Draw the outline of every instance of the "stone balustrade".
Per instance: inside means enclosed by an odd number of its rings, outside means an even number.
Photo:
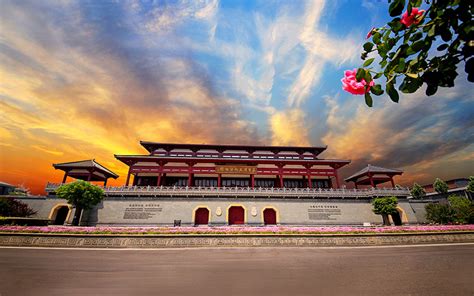
[[[387,196],[408,197],[410,193],[408,188],[381,188],[359,189],[347,189],[343,188],[339,189],[301,188],[265,188],[235,187],[198,187],[154,186],[105,186],[107,187],[98,186],[104,189],[106,197],[125,197],[129,198],[138,197],[212,197],[235,198],[284,198],[327,199],[370,199],[374,197]],[[46,192],[51,195],[62,184],[58,183],[48,183],[46,187]]]

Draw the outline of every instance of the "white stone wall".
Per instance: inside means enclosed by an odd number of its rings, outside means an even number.
[[[228,225],[228,208],[233,205],[245,208],[245,219],[247,225],[263,225],[263,209],[272,207],[277,213],[277,224],[284,225],[361,225],[365,222],[373,224],[382,224],[382,219],[380,215],[375,215],[372,211],[372,206],[368,200],[302,199],[263,199],[197,198],[113,199],[108,198],[92,209],[83,213],[82,224],[95,225],[146,225],[150,226],[173,225],[174,220],[181,220],[181,225],[194,225],[193,214],[198,207],[207,207],[210,212],[210,225]],[[54,207],[67,203],[64,199],[49,198],[18,198],[38,211],[37,218],[49,218]],[[401,216],[403,223],[419,223],[410,204],[405,200],[399,200],[399,206],[403,211]]]

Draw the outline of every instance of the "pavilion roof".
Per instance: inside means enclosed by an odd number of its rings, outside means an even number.
[[[215,150],[220,151],[233,150],[256,151],[270,151],[276,153],[283,151],[287,151],[296,152],[302,154],[306,152],[312,153],[316,156],[318,155],[327,149],[327,146],[279,146],[245,145],[221,144],[190,144],[164,143],[145,141],[140,141],[140,144],[151,153],[158,149],[163,149],[167,151],[170,151],[174,149],[188,149],[192,151],[207,150]]]
[[[307,164],[314,165],[325,165],[334,166],[335,168],[339,168],[350,163],[350,160],[330,159],[314,159],[310,160],[296,159],[243,159],[223,158],[203,157],[198,158],[188,157],[170,157],[154,155],[117,155],[116,153],[115,158],[130,166],[131,165],[137,162],[150,162],[157,163],[161,160],[169,162],[191,162],[196,161],[200,163],[242,163],[253,164],[257,163],[262,164],[267,164],[282,163],[296,165],[303,165]]]
[[[404,172],[403,171],[395,169],[383,168],[384,167],[374,166],[369,164],[368,166],[362,169],[351,176],[345,179],[346,182],[355,181],[360,178],[366,176],[370,174],[383,174],[391,176],[396,175],[400,175]]]
[[[91,160],[86,160],[70,162],[53,164],[54,169],[59,169],[64,171],[68,171],[71,177],[76,177],[73,175],[80,175],[80,170],[89,170],[103,174],[104,178],[112,178],[117,179],[119,176],[115,173],[104,166],[100,164],[94,159],[89,159]]]
[[[13,185],[5,182],[0,181],[0,186],[5,187],[15,188],[16,186]]]

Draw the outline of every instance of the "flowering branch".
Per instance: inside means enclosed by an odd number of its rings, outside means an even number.
[[[364,50],[360,57],[364,61],[363,66],[355,70],[355,81],[351,81],[352,77],[345,74],[343,80],[343,89],[353,94],[364,95],[366,103],[370,108],[373,104],[372,95],[380,96],[386,92],[393,102],[399,102],[399,91],[406,93],[415,93],[425,82],[427,86],[426,95],[430,96],[435,94],[439,87],[454,87],[454,81],[457,76],[457,66],[461,61],[465,62],[465,71],[468,75],[468,81],[474,82],[474,61],[472,57],[474,53],[473,4],[469,1],[450,0],[444,1],[426,1],[430,6],[426,11],[418,8],[423,0],[395,0],[389,0],[390,4],[389,9],[390,16],[394,17],[387,25],[377,28],[372,28],[366,36],[370,40],[363,45]],[[385,92],[381,85],[374,81],[385,76]],[[379,71],[374,70],[371,66],[376,58],[380,67]],[[437,53],[435,57],[430,51],[432,46],[436,46]],[[397,78],[402,78],[401,83],[397,85]],[[373,53],[377,53],[375,57],[368,57]]]

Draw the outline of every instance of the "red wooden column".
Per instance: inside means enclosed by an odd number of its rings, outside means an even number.
[[[255,182],[254,174],[251,174],[251,188],[254,188]]]
[[[92,178],[92,171],[90,170],[88,170],[89,174],[88,175],[87,181],[90,182]]]
[[[282,188],[284,187],[283,172],[282,173],[283,164],[277,164],[278,169],[279,173],[278,172],[279,184],[280,186],[278,187]]]
[[[62,183],[63,185],[65,183],[68,176],[68,172],[70,172],[66,170],[63,178]]]
[[[126,181],[125,186],[129,186],[130,177],[131,173],[131,167],[129,167],[129,168]]]
[[[307,180],[307,184],[308,188],[312,188],[312,184],[311,175],[308,175],[306,176]]]
[[[339,180],[338,175],[337,169],[334,169],[335,173],[336,186],[338,186],[335,188],[340,188]]]
[[[161,184],[162,173],[160,172],[158,175],[157,181],[157,185],[155,186],[160,186]]]
[[[191,173],[189,173],[188,178],[188,183],[187,181],[188,187],[190,187],[192,186],[193,177],[193,174]]]
[[[372,187],[375,188],[372,176],[372,174],[369,174],[369,179]]]
[[[163,162],[157,162],[158,166],[158,171],[159,171],[157,179],[157,183],[156,186],[160,186],[161,185],[161,181],[163,172],[163,168],[164,164]]]
[[[192,186],[193,178],[192,167],[195,165],[191,163],[187,164],[189,165],[188,171],[189,169],[188,181],[187,186],[190,187]]]
[[[104,182],[104,185],[102,186],[106,187],[107,182],[108,178],[106,178]]]
[[[390,179],[392,187],[393,188],[395,188],[394,179],[393,181],[393,176],[391,176]]]
[[[218,178],[217,187],[221,187],[221,178],[222,180],[221,174],[218,174]]]

